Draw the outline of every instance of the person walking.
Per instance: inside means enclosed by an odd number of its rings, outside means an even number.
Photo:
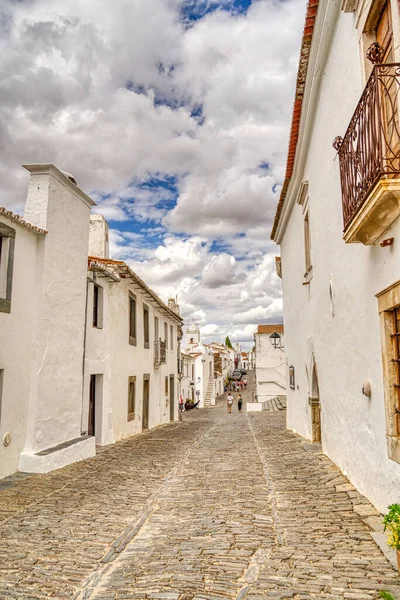
[[[243,395],[239,394],[238,399],[238,411],[240,412],[242,411],[242,407],[243,401],[242,396]]]
[[[233,398],[230,392],[227,398],[227,405],[228,413],[231,413],[232,410]]]

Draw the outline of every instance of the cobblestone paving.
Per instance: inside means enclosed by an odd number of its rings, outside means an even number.
[[[379,597],[378,589],[389,590],[400,600],[400,580],[371,538],[365,520],[378,517],[376,512],[317,447],[285,431],[285,411],[248,414],[228,413],[222,401],[217,407],[185,414],[183,423],[167,425],[107,449],[95,458],[48,475],[20,478],[0,492],[0,598],[106,600],[145,598],[156,600],[277,599],[336,599],[373,600]]]

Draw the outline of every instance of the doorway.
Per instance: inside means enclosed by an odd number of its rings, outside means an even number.
[[[312,373],[311,388],[311,394],[309,398],[309,401],[311,409],[312,433],[312,442],[316,442],[321,443],[321,408],[319,394],[319,388],[317,372],[316,365],[313,361]]]
[[[88,422],[88,436],[95,436],[95,419],[96,397],[96,375],[91,375],[90,378],[89,401]]]
[[[170,421],[174,421],[175,405],[174,381],[174,377],[172,374],[169,379],[169,393],[170,399],[169,397],[170,405]]]
[[[150,380],[150,375],[145,373],[143,381],[143,404],[142,425],[142,429],[149,429],[149,402]]]

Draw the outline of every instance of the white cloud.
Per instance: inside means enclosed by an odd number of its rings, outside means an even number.
[[[178,292],[184,315],[196,315],[202,325],[212,323],[219,327],[222,337],[233,329],[247,339],[251,316],[273,319],[280,316],[280,281],[275,274],[274,257],[276,249],[268,240],[284,170],[305,0],[255,0],[245,15],[232,15],[226,11],[216,11],[188,26],[178,19],[183,0],[121,0],[116,4],[103,0],[63,0],[19,2],[4,1],[0,10],[0,48],[2,59],[0,70],[0,131],[4,159],[0,165],[0,204],[21,211],[26,193],[28,175],[18,165],[33,162],[51,162],[73,174],[84,189],[92,194],[98,204],[97,211],[119,224],[110,237],[113,255],[127,260],[150,285],[165,296]],[[153,174],[174,176],[177,183],[177,199],[171,191],[143,186]],[[151,221],[161,236],[157,243],[146,235],[145,226]],[[132,236],[126,231],[134,221],[145,228]],[[204,9],[209,0],[195,3],[197,9]],[[191,116],[192,108],[197,107],[199,115]],[[219,1],[226,9],[230,0]]]
[[[236,259],[231,255],[223,253],[212,257],[211,261],[204,267],[202,274],[202,283],[208,288],[217,288],[226,285],[232,285],[237,282],[236,267]]]

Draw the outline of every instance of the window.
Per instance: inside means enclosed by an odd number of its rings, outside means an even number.
[[[94,284],[93,295],[93,327],[102,328],[103,324],[103,288],[96,284]]]
[[[155,342],[158,342],[159,340],[159,319],[160,318],[156,317],[154,319],[154,334]]]
[[[129,376],[128,387],[128,421],[130,421],[134,420],[135,416],[136,391],[136,378],[135,376],[131,376],[130,378]]]
[[[166,323],[164,323],[164,330],[165,346],[167,350],[168,348],[168,324]]]
[[[174,341],[174,332],[172,324],[170,327],[170,349],[173,350],[174,348],[173,339]]]
[[[149,328],[149,310],[148,306],[144,305],[143,306],[143,316],[144,336],[144,348],[145,348],[149,349],[150,345]]]
[[[165,379],[165,395],[168,396],[168,376],[166,376]]]
[[[388,455],[391,459],[400,463],[400,281],[396,283],[377,295],[381,326],[381,335],[385,399],[387,436]]]
[[[194,381],[194,365],[192,365],[192,381]]]
[[[137,336],[136,313],[136,297],[130,293],[129,296],[129,343],[132,345],[136,345],[137,341]]]
[[[11,313],[12,280],[15,236],[16,233],[14,229],[0,222],[0,312]]]
[[[304,219],[304,236],[305,258],[305,263],[306,271],[304,276],[306,279],[312,269],[311,260],[311,250],[310,237],[309,214],[307,210]]]

